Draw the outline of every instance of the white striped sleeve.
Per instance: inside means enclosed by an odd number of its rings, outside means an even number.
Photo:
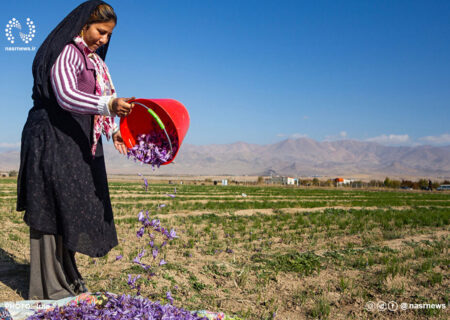
[[[50,76],[52,85],[58,104],[64,109],[68,111],[83,114],[97,114],[111,116],[108,106],[108,102],[114,96],[99,96],[80,91],[77,85],[77,76],[84,66],[79,56],[75,51],[76,49],[69,45],[66,45],[52,67]]]

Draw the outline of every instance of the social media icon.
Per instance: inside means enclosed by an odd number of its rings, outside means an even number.
[[[393,312],[397,311],[398,307],[398,304],[394,301],[390,301],[387,306],[388,310]]]
[[[380,301],[377,303],[377,307],[379,311],[385,311],[387,309],[387,305],[386,302],[382,301]]]
[[[407,310],[408,306],[408,304],[406,303],[401,303],[400,308],[402,310]]]
[[[374,302],[370,301],[369,301],[365,304],[365,308],[366,310],[371,312],[374,311],[375,307],[376,307]]]

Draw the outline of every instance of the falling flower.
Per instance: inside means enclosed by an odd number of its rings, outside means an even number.
[[[173,194],[165,194],[168,196],[172,198],[173,198],[177,197]]]
[[[161,204],[157,207],[162,208],[166,207],[166,204]]]
[[[148,191],[148,183],[147,179],[142,175],[144,174],[138,173],[138,174],[141,178],[142,176],[143,182],[144,180],[143,187],[145,190],[146,191]]]
[[[146,178],[144,178],[144,185],[145,191],[148,191],[148,182]]]

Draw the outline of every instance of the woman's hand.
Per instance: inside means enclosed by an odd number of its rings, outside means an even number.
[[[112,102],[110,111],[120,117],[124,117],[128,116],[131,112],[134,106],[133,102],[132,104],[127,103],[128,101],[133,100],[136,98],[134,97],[131,98],[114,98]]]
[[[113,138],[113,142],[115,147],[121,154],[126,155],[127,153],[127,148],[123,141],[120,131],[115,132],[112,137]]]

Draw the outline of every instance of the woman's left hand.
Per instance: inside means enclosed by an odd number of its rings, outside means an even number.
[[[113,142],[115,147],[121,154],[126,155],[127,153],[127,148],[123,141],[120,131],[118,131],[111,137],[113,138]]]

